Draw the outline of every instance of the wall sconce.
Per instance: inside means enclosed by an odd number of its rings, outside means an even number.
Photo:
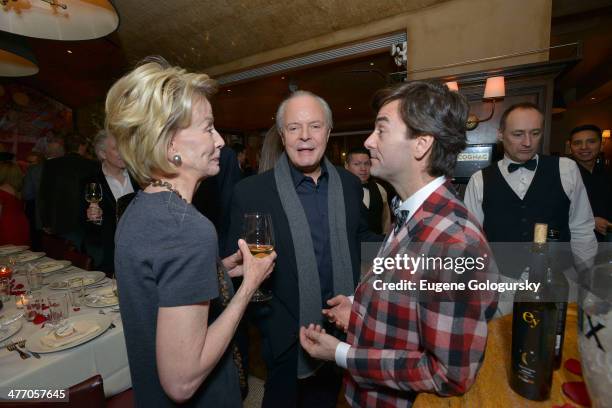
[[[448,81],[450,82],[446,82],[445,84],[449,90],[456,92],[458,92],[459,91],[458,84],[456,81]]]
[[[480,119],[474,114],[469,115],[466,125],[466,129],[469,131],[476,129],[479,123],[487,121],[493,117],[495,109],[495,103],[497,99],[502,99],[505,95],[505,82],[503,76],[499,76],[497,77],[493,77],[487,78],[483,98],[483,102],[491,102],[491,112],[486,118]]]
[[[609,141],[611,136],[611,132],[610,129],[607,129],[602,131],[602,139],[604,146]]]

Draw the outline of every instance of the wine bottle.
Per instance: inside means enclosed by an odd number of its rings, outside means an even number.
[[[529,291],[516,292],[513,308],[510,386],[516,393],[530,400],[541,401],[548,399],[550,395],[555,354],[555,341],[557,322],[557,308],[555,302],[545,301],[550,295],[547,283],[548,256],[546,240],[547,234],[547,224],[535,224],[534,240],[531,250],[531,257],[529,267],[529,282],[541,283],[537,292]]]
[[[560,233],[558,230],[548,229],[547,243],[554,243],[549,248],[549,255],[550,259],[548,273],[548,283],[554,294],[555,300],[560,300],[556,302],[557,310],[557,322],[555,342],[555,354],[554,371],[561,367],[567,309],[567,300],[569,296],[569,284],[560,266],[555,264],[554,259],[558,258],[557,254],[560,248],[554,244],[560,242]]]

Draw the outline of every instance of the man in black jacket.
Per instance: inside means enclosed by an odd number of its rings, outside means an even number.
[[[299,345],[298,332],[300,325],[315,322],[325,323],[320,311],[336,293],[350,295],[359,279],[360,241],[377,240],[377,236],[368,232],[365,209],[362,203],[363,193],[358,179],[344,169],[333,166],[324,156],[332,124],[331,110],[323,99],[309,92],[297,91],[280,105],[276,115],[277,125],[286,153],[281,156],[274,169],[242,180],[234,190],[227,250],[235,250],[241,233],[243,214],[257,212],[271,214],[275,237],[276,267],[268,282],[273,296],[268,302],[257,305],[255,312],[263,338],[262,350],[267,369],[267,378],[263,403],[264,407],[285,407],[300,406],[335,407],[342,379],[331,364],[323,364],[310,358]]]
[[[63,156],[48,160],[44,163],[41,176],[37,208],[41,217],[42,227],[46,232],[60,236],[72,242],[79,249],[81,248],[84,232],[81,209],[84,201],[83,188],[84,182],[93,176],[96,171],[96,163],[81,156],[78,152],[80,147],[84,144],[78,134],[71,134],[64,139],[64,147],[67,153]]]
[[[94,177],[86,181],[86,183],[99,183],[102,191],[102,201],[90,204],[87,210],[88,221],[86,225],[85,247],[88,254],[93,257],[95,268],[105,272],[110,277],[114,272],[114,238],[118,219],[117,214],[117,202],[120,198],[138,191],[140,188],[134,179],[129,174],[117,148],[115,138],[104,131],[100,131],[94,141],[94,148],[100,164]]]
[[[346,156],[345,168],[360,179],[364,195],[363,202],[368,211],[368,225],[370,230],[377,234],[385,234],[389,232],[390,228],[390,212],[388,202],[387,193],[384,188],[370,177],[371,160],[369,151],[362,147],[357,147],[350,150]]]
[[[588,195],[595,222],[595,231],[598,241],[604,241],[609,227],[612,226],[612,177],[610,177],[610,172],[605,169],[603,161],[598,159],[601,153],[602,139],[602,131],[597,126],[590,124],[575,127],[571,132],[569,141],[572,156],[578,165],[583,182]]]

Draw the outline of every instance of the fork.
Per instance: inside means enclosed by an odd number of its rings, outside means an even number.
[[[20,337],[18,337],[15,342],[18,347],[20,347],[24,348],[26,352],[27,352],[33,356],[38,359],[40,359],[40,355],[36,352],[30,350],[25,346],[26,342],[26,341],[24,338]]]
[[[22,351],[18,348],[17,349],[16,344],[13,343],[6,346],[6,347],[8,351],[17,351],[19,354],[22,360],[24,360],[30,358],[30,356]]]

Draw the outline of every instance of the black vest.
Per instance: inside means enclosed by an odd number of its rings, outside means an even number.
[[[559,158],[539,155],[538,164],[535,174],[523,200],[517,196],[502,176],[497,162],[483,170],[483,198],[482,207],[484,215],[483,228],[489,242],[529,242],[533,240],[534,223],[546,223],[551,228],[560,231],[560,241],[569,242],[571,237],[568,223],[570,202],[562,187],[559,169]]]
[[[369,192],[370,198],[370,203],[368,211],[368,229],[373,232],[377,234],[383,234],[382,222],[383,204],[382,196],[379,190],[377,183],[371,180],[369,180],[367,184]]]

